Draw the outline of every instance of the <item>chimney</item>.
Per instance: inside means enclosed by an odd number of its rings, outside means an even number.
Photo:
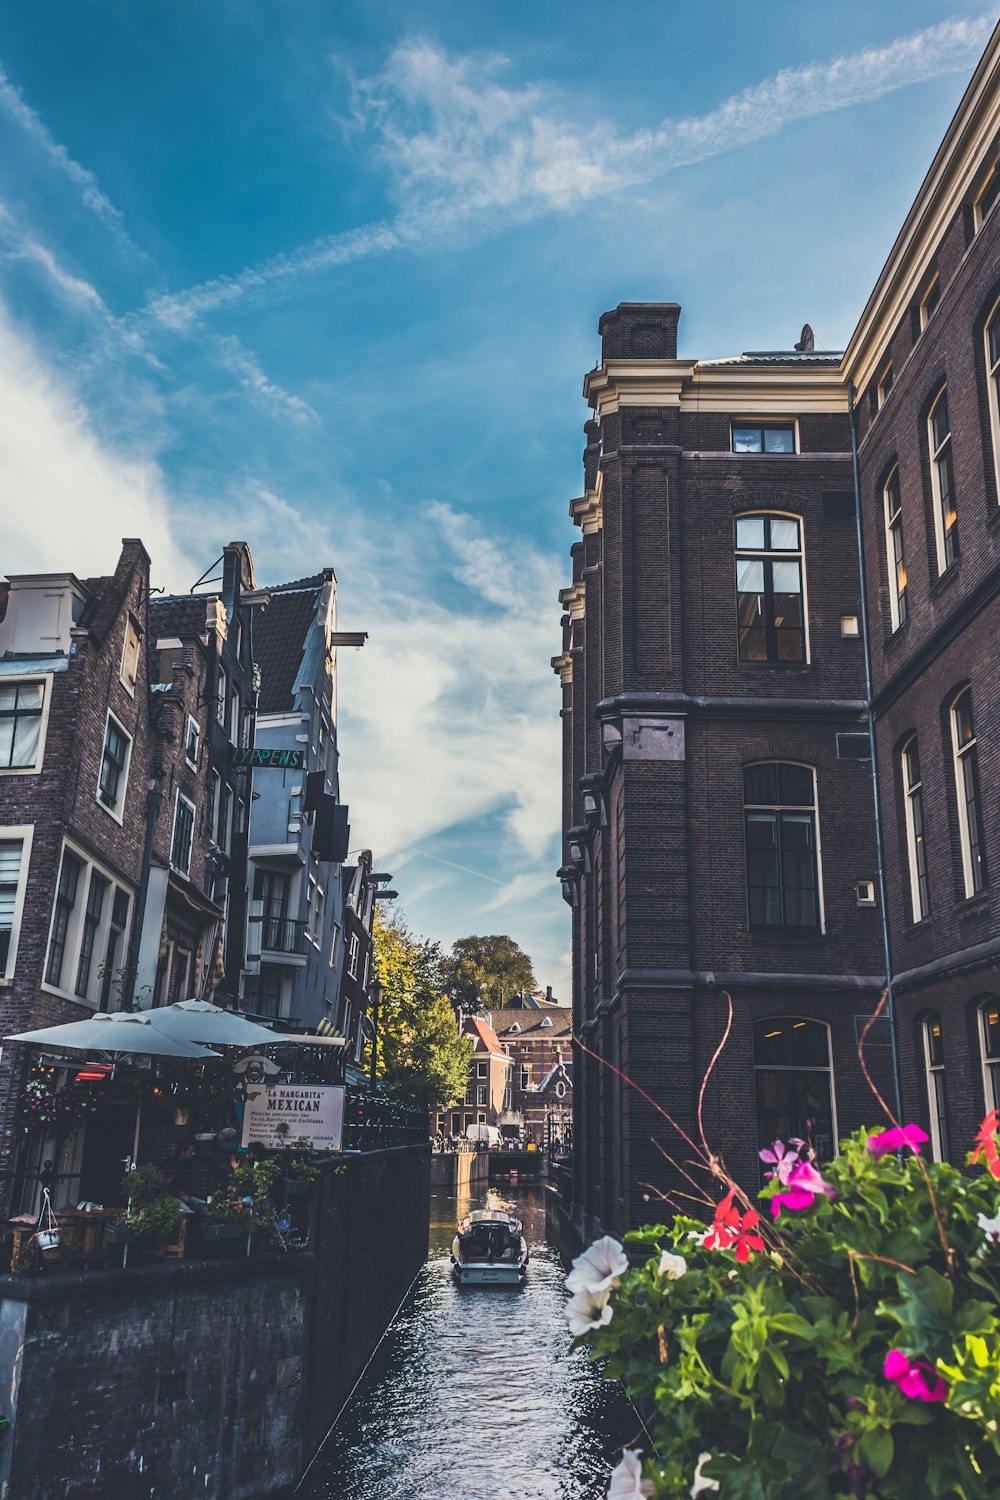
[[[620,303],[615,310],[604,313],[599,321],[599,330],[602,340],[602,359],[641,359],[665,361],[677,359],[677,329],[681,308],[677,303]]]

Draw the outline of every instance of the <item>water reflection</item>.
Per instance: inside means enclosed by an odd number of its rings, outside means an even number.
[[[339,1424],[296,1493],[303,1500],[531,1500],[596,1500],[606,1494],[608,1474],[620,1444],[635,1437],[638,1421],[617,1387],[602,1382],[584,1354],[569,1352],[562,1270],[554,1250],[546,1244],[543,1190],[523,1187],[505,1193],[524,1220],[531,1258],[524,1288],[457,1288],[451,1275],[450,1250],[457,1218],[479,1204],[442,1193],[433,1195],[429,1261]]]

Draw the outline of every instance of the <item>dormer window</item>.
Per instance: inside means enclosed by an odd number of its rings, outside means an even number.
[[[771,423],[764,425],[754,423],[732,422],[732,452],[744,454],[792,454],[796,452],[794,423]]]

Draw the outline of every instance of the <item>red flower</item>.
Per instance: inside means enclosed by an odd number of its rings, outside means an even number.
[[[1000,1158],[996,1138],[1000,1121],[1000,1112],[995,1108],[983,1120],[976,1138],[976,1148],[972,1156],[972,1163],[977,1162],[982,1153],[988,1170],[993,1177],[1000,1179]]]
[[[759,1222],[759,1214],[752,1208],[742,1215],[734,1203],[735,1189],[731,1189],[724,1199],[717,1205],[713,1222],[702,1243],[708,1248],[734,1249],[737,1262],[747,1263],[751,1251],[762,1251],[766,1248],[760,1235],[754,1232]]]

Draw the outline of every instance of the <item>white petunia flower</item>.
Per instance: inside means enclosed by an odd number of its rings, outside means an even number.
[[[1000,1244],[1000,1211],[994,1218],[990,1219],[983,1212],[978,1215],[978,1225],[984,1232],[988,1241],[995,1244]]]
[[[664,1250],[661,1255],[658,1270],[660,1276],[666,1275],[669,1280],[677,1280],[687,1272],[687,1261],[681,1256]]]
[[[610,1294],[609,1290],[594,1294],[584,1290],[575,1294],[566,1305],[566,1313],[572,1337],[577,1337],[607,1325],[611,1320],[613,1312],[609,1302]]]
[[[717,1492],[719,1488],[719,1483],[704,1476],[701,1471],[704,1464],[711,1459],[712,1455],[704,1451],[699,1457],[694,1475],[694,1481],[690,1490],[692,1500],[701,1493],[710,1492]]]
[[[607,1500],[643,1500],[653,1494],[653,1483],[642,1480],[641,1473],[642,1463],[640,1451],[625,1449],[619,1463],[612,1472],[610,1484],[607,1495]]]
[[[609,1289],[628,1269],[628,1258],[620,1242],[608,1235],[595,1242],[575,1260],[566,1281],[567,1288],[574,1293],[587,1291],[595,1294]]]

